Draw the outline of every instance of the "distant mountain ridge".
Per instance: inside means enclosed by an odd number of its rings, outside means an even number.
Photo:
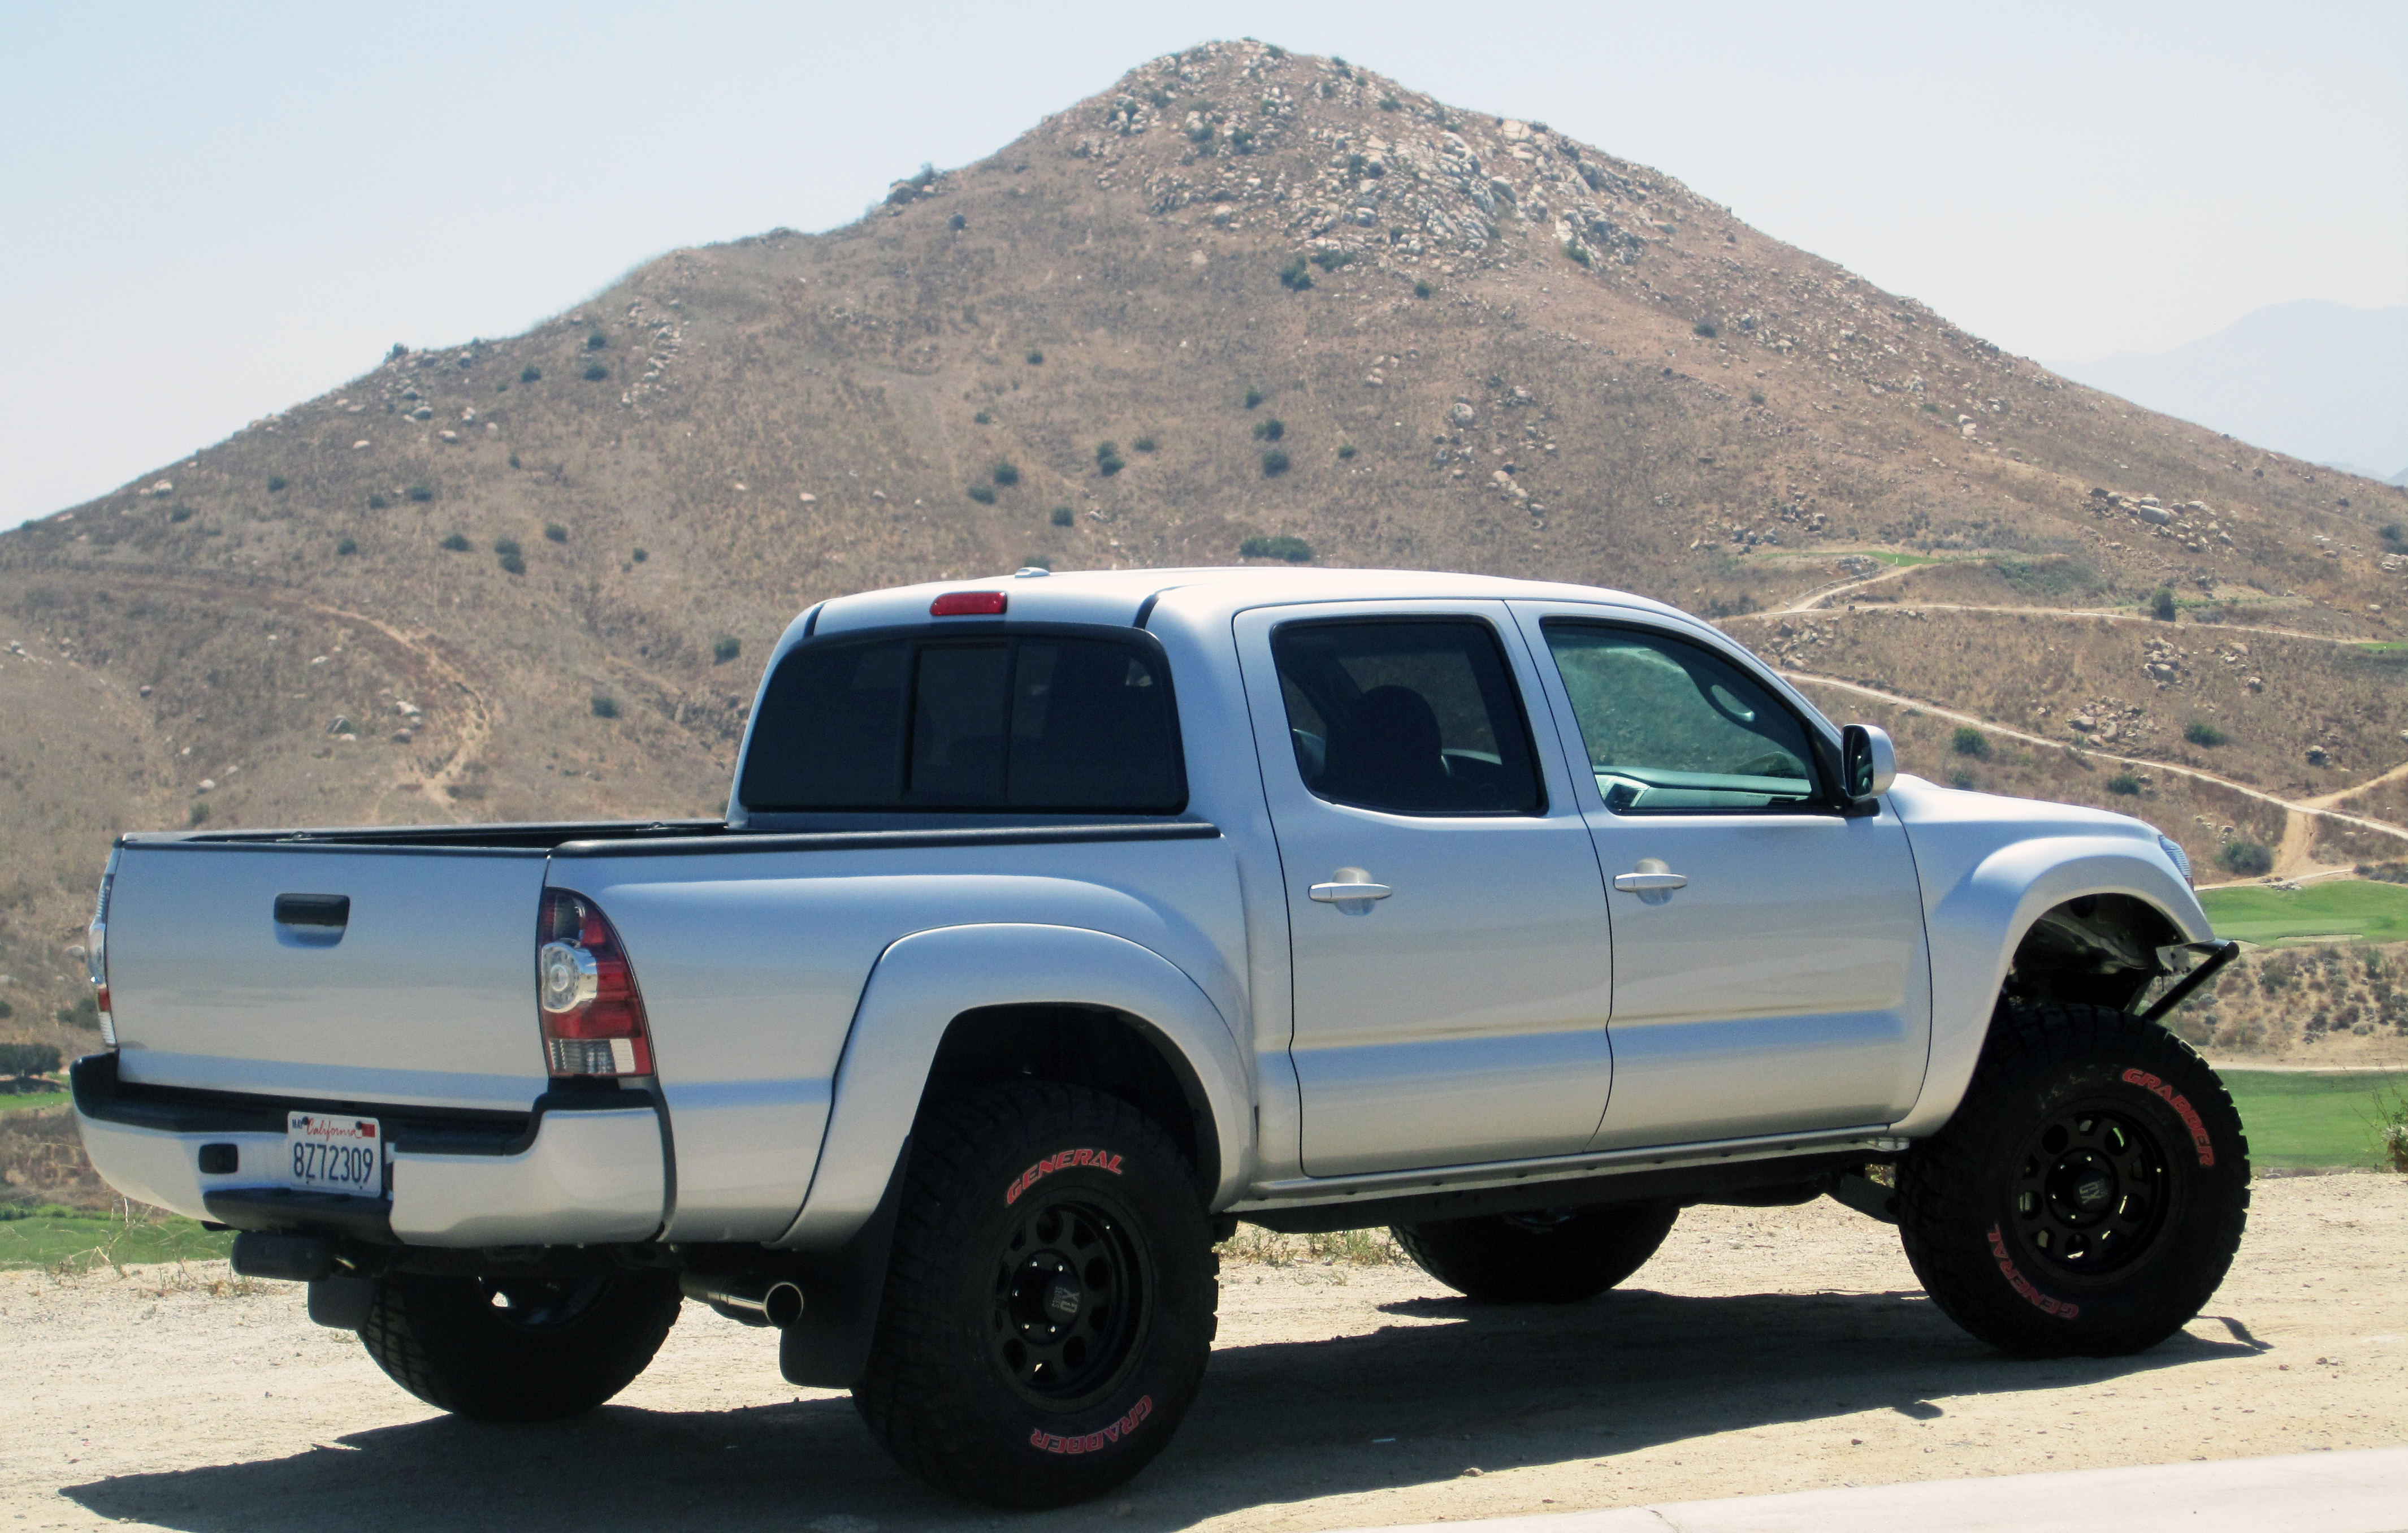
[[[2398,485],[2408,482],[2408,307],[2364,308],[2319,300],[2303,300],[2260,308],[2214,335],[2158,354],[2119,353],[2092,362],[2056,364],[2059,373],[2149,408],[2311,462],[2352,466],[2349,470]]]

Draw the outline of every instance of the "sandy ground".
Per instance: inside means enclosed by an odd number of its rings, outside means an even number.
[[[2408,1176],[2286,1178],[2259,1182],[2249,1236],[2231,1279],[2188,1331],[2142,1357],[2031,1364],[2000,1358],[1958,1332],[1920,1296],[1892,1232],[1827,1202],[1788,1210],[1696,1209],[1627,1288],[1579,1307],[1473,1308],[1411,1268],[1233,1265],[1225,1272],[1221,1340],[1203,1397],[1172,1447],[1118,1499],[1040,1518],[1004,1518],[918,1487],[883,1457],[843,1397],[783,1385],[767,1339],[692,1307],[651,1370],[610,1406],[580,1421],[538,1427],[486,1427],[437,1416],[386,1382],[351,1336],[308,1325],[294,1289],[273,1283],[229,1295],[222,1268],[74,1278],[1,1273],[0,1527],[81,1526],[106,1521],[188,1530],[503,1527],[799,1528],[826,1533],[996,1526],[1301,1529],[1440,1520],[1927,1479],[2408,1443]]]

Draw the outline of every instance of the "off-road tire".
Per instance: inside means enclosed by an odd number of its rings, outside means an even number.
[[[1674,1204],[1642,1203],[1598,1206],[1527,1215],[1496,1215],[1391,1227],[1398,1243],[1430,1277],[1480,1302],[1578,1302],[1612,1288],[1631,1276],[1654,1255],[1670,1233],[1681,1210]]]
[[[2013,1355],[2120,1355],[2154,1346],[2196,1316],[2225,1277],[2243,1232],[2250,1192],[2247,1145],[2237,1111],[2214,1070],[2189,1046],[2158,1025],[2108,1007],[2067,1003],[2000,1009],[1963,1104],[1942,1131],[1918,1144],[1898,1167],[1898,1209],[1906,1254],[1934,1302],[1968,1332]]]
[[[680,1313],[680,1290],[672,1274],[620,1272],[555,1279],[505,1276],[497,1279],[393,1274],[380,1280],[361,1340],[377,1365],[411,1395],[446,1411],[482,1421],[531,1422],[558,1419],[587,1411],[615,1396],[647,1368]]]
[[[1209,1222],[1190,1168],[1164,1130],[1129,1104],[1087,1088],[1029,1082],[989,1087],[932,1102],[917,1122],[876,1337],[853,1401],[875,1437],[909,1469],[943,1490],[1006,1508],[1048,1509],[1088,1499],[1126,1482],[1167,1444],[1198,1391],[1217,1324],[1217,1263]]]

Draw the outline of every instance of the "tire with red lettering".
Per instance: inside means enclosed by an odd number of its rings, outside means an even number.
[[[2161,1341],[2195,1316],[2222,1282],[2243,1236],[2249,1198],[2247,1145],[2237,1111],[2215,1073],[2193,1049],[2156,1024],[2108,1007],[2064,1003],[2000,1009],[1963,1105],[1938,1134],[1918,1143],[1898,1168],[1899,1222],[1906,1254],[1934,1302],[1971,1335],[2020,1356],[2111,1355],[2138,1352]]]
[[[555,1274],[529,1271],[478,1278],[397,1273],[380,1278],[361,1339],[373,1360],[406,1391],[442,1410],[473,1419],[513,1422],[549,1421],[587,1411],[615,1396],[646,1368],[680,1315],[681,1295],[674,1274],[638,1271]]]
[[[1649,1260],[1667,1238],[1680,1212],[1678,1204],[1641,1203],[1552,1210],[1393,1226],[1391,1232],[1402,1249],[1429,1275],[1478,1302],[1570,1302],[1587,1299],[1622,1282]]]
[[[993,1086],[930,1103],[918,1119],[875,1340],[853,1398],[874,1435],[905,1467],[944,1490],[1007,1508],[1058,1508],[1097,1496],[1129,1480],[1167,1444],[1198,1390],[1217,1324],[1216,1262],[1209,1220],[1188,1164],[1164,1130],[1129,1104],[1094,1090],[1043,1082]]]

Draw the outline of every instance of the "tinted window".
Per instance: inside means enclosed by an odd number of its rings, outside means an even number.
[[[1521,707],[1497,638],[1487,625],[1473,619],[1290,624],[1276,631],[1271,640],[1299,773],[1315,795],[1340,803],[1406,814],[1536,812],[1543,804]]]
[[[765,695],[739,790],[746,806],[756,810],[952,809],[1174,812],[1184,806],[1184,787],[1168,679],[1157,654],[1116,640],[1032,635],[964,641],[910,640],[805,646],[782,659]]]
[[[1795,807],[1814,800],[1816,792],[1804,724],[1770,694],[1733,665],[1699,646],[1634,629],[1550,622],[1543,627],[1608,807],[1620,814]]]

